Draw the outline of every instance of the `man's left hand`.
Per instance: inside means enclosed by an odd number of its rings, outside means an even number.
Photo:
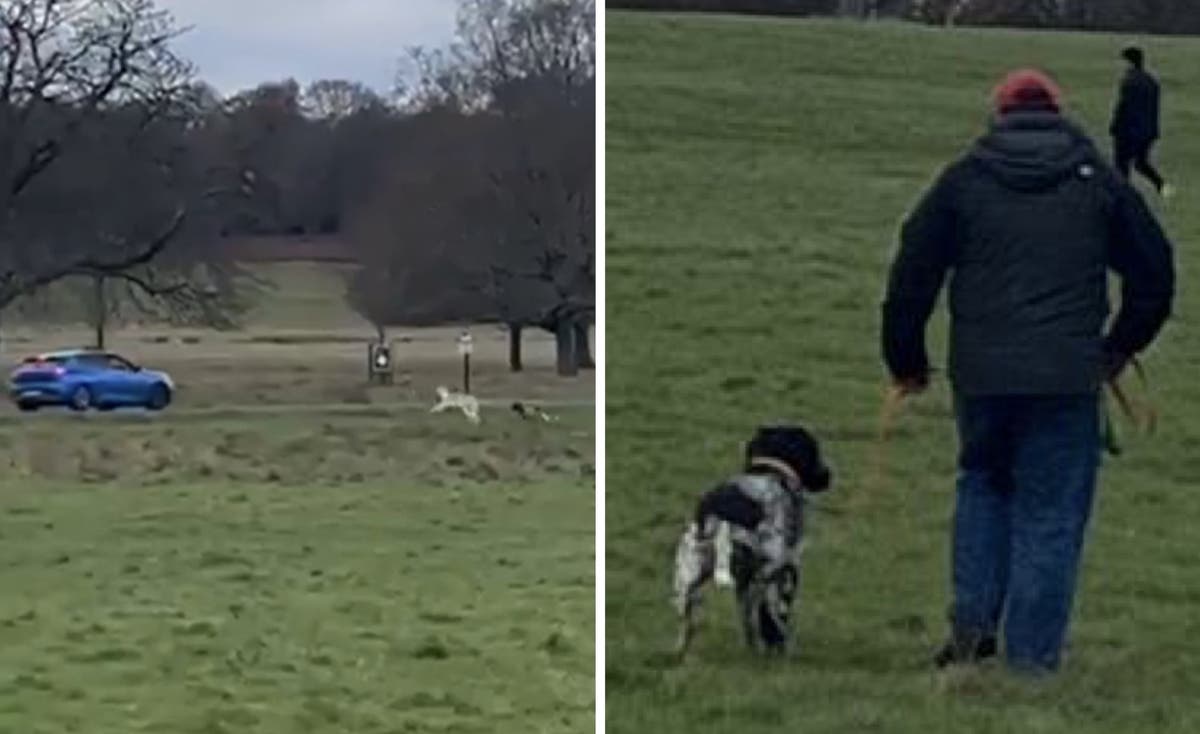
[[[1103,373],[1105,381],[1112,382],[1117,380],[1128,364],[1130,358],[1126,355],[1107,349],[1104,355]]]

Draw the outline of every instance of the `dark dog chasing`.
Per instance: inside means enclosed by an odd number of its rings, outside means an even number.
[[[784,653],[789,649],[791,612],[800,581],[800,554],[804,532],[806,493],[820,493],[830,488],[833,475],[823,459],[818,440],[800,425],[771,425],[758,428],[746,446],[742,470],[701,496],[693,517],[677,545],[674,572],[674,602],[681,622],[676,651],[681,656],[687,652],[695,633],[702,590],[708,581],[727,576],[735,591],[743,634],[750,649],[770,653]]]

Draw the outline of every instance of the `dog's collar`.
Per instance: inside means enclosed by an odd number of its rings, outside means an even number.
[[[748,467],[756,467],[774,470],[778,473],[783,476],[789,489],[796,491],[800,490],[803,486],[803,482],[797,472],[788,464],[780,460],[770,457],[751,457],[748,463]]]

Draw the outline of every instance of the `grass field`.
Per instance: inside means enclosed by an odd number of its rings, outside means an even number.
[[[149,366],[169,369],[181,387],[177,403],[163,414],[19,414],[8,405],[0,413],[0,721],[0,732],[196,733],[591,731],[594,706],[594,433],[591,376],[566,381],[553,376],[553,343],[536,334],[526,345],[527,371],[508,373],[503,333],[477,326],[474,392],[486,401],[482,427],[471,426],[458,414],[428,415],[436,384],[458,385],[460,371],[452,329],[396,330],[397,383],[389,387],[365,388],[364,343],[373,333],[318,284],[284,291],[298,296],[264,303],[244,330],[222,334],[148,326],[115,331],[110,346]],[[4,364],[30,352],[87,343],[80,326],[5,325]],[[560,423],[526,423],[495,401],[517,398],[545,402]]]
[[[1193,531],[1200,518],[1200,416],[1194,366],[1200,358],[1200,299],[1193,288],[1200,180],[1200,41],[1147,39],[1149,58],[1161,73],[1167,108],[1160,160],[1183,194],[1161,213],[1178,246],[1181,291],[1176,317],[1146,361],[1164,418],[1152,441],[1121,425],[1127,453],[1105,467],[1064,674],[1039,686],[1018,681],[996,668],[951,677],[933,673],[928,658],[944,636],[955,440],[944,382],[905,408],[880,484],[868,481],[884,375],[878,354],[878,306],[899,220],[933,176],[984,127],[989,90],[1003,72],[1017,65],[1042,64],[1063,82],[1072,114],[1094,133],[1104,134],[1123,38],[1097,35],[927,29],[899,25],[609,13],[607,17],[607,651],[607,716],[609,732],[950,732],[1192,732],[1200,726],[1197,605],[1200,592]],[[743,652],[729,599],[712,595],[694,657],[681,667],[667,655],[675,628],[668,600],[671,548],[698,492],[737,465],[741,444],[756,424],[773,419],[803,420],[823,437],[837,472],[835,492],[814,505],[797,624],[799,648],[789,661],[766,665]],[[941,359],[945,318],[938,313],[932,347]]]

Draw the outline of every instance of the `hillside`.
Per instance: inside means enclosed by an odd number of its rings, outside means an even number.
[[[1099,35],[932,29],[902,25],[612,13],[607,15],[607,681],[609,732],[681,732],[1017,732],[1193,732],[1200,718],[1192,696],[1200,678],[1194,663],[1194,611],[1200,580],[1193,539],[1200,513],[1198,384],[1190,378],[1200,354],[1200,335],[1189,327],[1200,313],[1193,242],[1200,233],[1200,211],[1194,207],[1200,167],[1200,40],[1145,40],[1150,60],[1161,76],[1167,105],[1159,160],[1183,193],[1161,213],[1177,244],[1182,293],[1173,322],[1146,360],[1163,419],[1152,441],[1119,424],[1127,453],[1104,468],[1066,674],[1045,686],[1025,687],[994,670],[956,680],[933,675],[928,658],[945,633],[948,543],[956,443],[945,381],[904,409],[879,482],[870,475],[884,374],[878,356],[878,305],[898,223],[932,177],[983,128],[991,86],[1012,66],[1042,65],[1064,85],[1072,117],[1103,136],[1120,66],[1116,51],[1130,39]],[[797,618],[799,650],[792,661],[768,665],[743,653],[729,599],[711,593],[695,658],[679,668],[667,656],[675,631],[668,593],[671,549],[697,494],[735,466],[754,424],[775,419],[803,420],[823,438],[837,472],[835,492],[813,508]],[[939,313],[932,353],[941,364],[943,316]]]

